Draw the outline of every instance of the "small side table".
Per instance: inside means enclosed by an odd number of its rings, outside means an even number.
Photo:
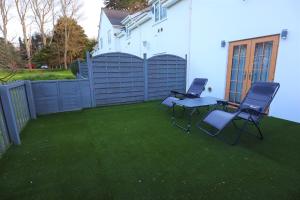
[[[172,117],[172,121],[174,125],[180,128],[185,131],[185,132],[190,133],[191,127],[192,117],[193,115],[199,108],[204,107],[208,107],[213,106],[218,104],[218,101],[223,101],[223,100],[218,98],[212,97],[202,97],[198,98],[192,98],[194,99],[189,98],[181,100],[177,100],[173,101],[173,105],[172,110],[173,108]],[[188,117],[188,121],[186,126],[183,126],[179,124],[176,120],[175,113],[175,107],[178,106],[182,107],[189,112]]]

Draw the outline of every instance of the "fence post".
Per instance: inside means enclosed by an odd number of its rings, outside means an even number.
[[[77,80],[80,76],[79,75],[83,74],[81,72],[81,68],[79,59],[77,59],[78,71],[77,76]]]
[[[92,63],[89,52],[87,50],[86,55],[86,60],[88,67],[88,74],[90,87],[91,99],[91,106],[94,107],[96,106],[95,100],[94,87],[93,69]]]
[[[34,100],[32,88],[31,83],[31,81],[27,81],[29,80],[25,81],[26,94],[28,103],[29,110],[31,119],[36,119],[36,110]]]
[[[148,66],[147,55],[148,54],[144,53],[143,58],[144,74],[144,101],[147,101],[148,99]]]
[[[11,99],[10,92],[8,87],[4,85],[5,86],[0,86],[0,93],[2,102],[4,106],[3,107],[4,114],[6,119],[7,126],[10,137],[13,143],[13,144],[20,145],[21,143],[20,137],[19,135],[19,131],[17,127],[16,120],[17,122]]]
[[[189,76],[187,72],[188,62],[188,56],[189,55],[185,54],[185,92],[187,92],[186,88],[190,87],[188,86],[189,82],[188,84],[189,78],[188,76]]]

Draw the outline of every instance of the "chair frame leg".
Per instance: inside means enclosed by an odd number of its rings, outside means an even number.
[[[238,130],[237,134],[233,142],[228,141],[228,139],[226,139],[220,135],[219,134],[223,129],[222,130],[218,130],[215,132],[211,132],[201,127],[200,122],[197,125],[198,128],[207,134],[214,137],[216,136],[219,139],[231,145],[235,145],[240,141],[241,135],[244,133],[242,132],[246,132],[246,129],[250,123],[254,124],[254,125],[258,131],[258,137],[261,141],[263,138],[262,132],[258,124],[252,118],[248,120],[244,120],[244,122],[241,128],[239,128],[235,121],[240,119],[237,118],[231,121],[231,122],[235,128],[236,129]]]
[[[239,129],[235,122],[235,120],[232,121],[233,126],[237,129]]]
[[[242,134],[246,129],[248,125],[248,121],[245,121],[242,127],[242,128],[237,129],[239,130],[237,134],[237,136],[233,143],[230,144],[232,145],[236,145],[240,140]]]
[[[233,120],[232,123],[233,124],[235,128],[239,130],[239,134],[238,137],[240,137],[241,133],[242,132],[246,132],[246,129],[247,125],[251,122],[255,127],[257,129],[258,133],[257,137],[261,140],[263,140],[263,138],[264,138],[261,130],[257,122],[256,122],[250,117],[247,121],[246,119],[242,128],[239,128],[234,121],[236,120]],[[251,132],[247,132],[247,133],[251,134]],[[237,139],[237,143],[239,140],[240,139]],[[238,120],[240,119],[235,119]]]
[[[259,123],[256,123],[251,117],[251,121],[254,125],[258,131],[258,138],[261,140],[265,139],[264,138],[261,130],[258,124]]]

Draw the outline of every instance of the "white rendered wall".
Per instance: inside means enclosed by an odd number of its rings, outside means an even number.
[[[296,0],[228,0],[224,1],[216,0],[193,0],[192,8],[191,53],[190,65],[188,68],[188,86],[194,77],[205,77],[209,78],[208,87],[212,87],[212,93],[205,92],[205,95],[209,95],[224,98],[225,94],[228,47],[228,42],[226,48],[221,48],[221,40],[232,41],[276,34],[280,34],[282,29],[288,29],[289,34],[287,40],[280,40],[275,75],[275,81],[280,83],[281,87],[271,107],[269,115],[294,121],[300,122],[300,90],[298,84],[300,76],[300,1]]]
[[[112,45],[108,48],[107,41],[107,31],[112,27],[105,15],[102,15],[103,22],[101,22],[100,35],[103,39],[103,49],[97,52],[100,53],[119,51],[129,53],[142,57],[145,52],[149,57],[162,53],[174,54],[183,57],[188,54],[188,61],[187,88],[195,77],[205,77],[209,79],[208,86],[212,88],[211,94],[206,91],[204,95],[216,96],[223,99],[225,95],[228,48],[228,42],[225,48],[221,48],[221,41],[224,40],[227,42],[264,36],[275,34],[280,34],[282,29],[288,29],[289,34],[287,40],[280,40],[275,75],[275,81],[281,84],[280,90],[271,106],[270,115],[273,116],[298,122],[300,122],[300,90],[297,86],[300,73],[300,1],[296,0],[186,0],[181,0],[176,4],[169,8],[167,12],[167,19],[159,23],[155,24],[153,18],[132,31],[131,35],[128,39],[125,35],[119,39],[112,36]],[[189,16],[191,13],[191,29],[189,29]],[[163,32],[157,33],[160,28],[163,28]],[[143,46],[143,41],[147,41],[146,47]],[[190,13],[189,6],[191,2],[192,11]]]
[[[119,29],[114,28],[107,17],[103,11],[101,11],[100,18],[98,43],[98,49],[94,52],[93,56],[95,56],[101,53],[113,52],[118,51],[119,47],[119,43],[116,39],[114,35],[114,33],[118,32]],[[108,33],[109,29],[111,33],[111,42],[109,45],[108,40]],[[100,40],[102,38],[103,43],[103,47],[101,50]]]
[[[187,53],[188,45],[188,1],[181,1],[174,5],[167,10],[167,19],[160,21],[162,22],[154,23],[154,17],[145,23],[136,28],[131,31],[131,35],[128,37],[124,36],[118,40],[120,40],[120,51],[133,54],[143,58],[143,53],[147,53],[148,58],[154,55],[166,53],[170,54],[174,54],[184,58]],[[145,46],[143,45],[143,41],[147,42]]]

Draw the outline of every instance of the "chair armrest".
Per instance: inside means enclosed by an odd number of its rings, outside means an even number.
[[[188,98],[198,98],[200,97],[193,93],[188,93],[183,95]]]
[[[174,95],[178,94],[182,95],[186,95],[187,94],[183,93],[177,91],[171,90],[171,92],[170,90],[171,94],[176,94]]]
[[[232,103],[227,100],[217,100],[217,104],[223,106],[231,106],[237,108],[239,108],[239,105]]]
[[[229,103],[227,100],[217,100],[217,104],[222,106],[226,106],[230,104]]]
[[[247,104],[248,105],[243,105],[242,109],[241,107],[240,110],[242,112],[246,112],[250,114],[251,115],[263,115],[265,114],[260,106],[258,106]]]

